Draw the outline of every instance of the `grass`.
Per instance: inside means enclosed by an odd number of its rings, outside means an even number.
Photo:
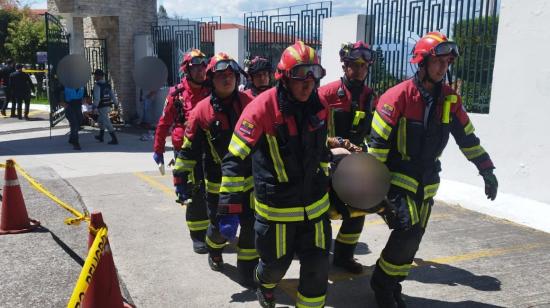
[[[38,104],[45,105],[49,105],[49,102],[47,98],[44,98],[41,97],[37,98],[32,98],[31,100],[31,104]]]

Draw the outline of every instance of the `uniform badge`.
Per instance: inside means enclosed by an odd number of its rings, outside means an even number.
[[[240,126],[239,131],[245,135],[247,136],[251,136],[255,127],[255,125],[251,123],[246,120],[243,120]]]
[[[394,108],[393,106],[386,104],[384,104],[381,110],[381,112],[385,114],[387,116],[391,118],[393,116]]]

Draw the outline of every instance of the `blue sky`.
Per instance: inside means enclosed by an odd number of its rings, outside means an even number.
[[[199,17],[216,16],[222,16],[222,22],[239,23],[243,23],[243,13],[247,12],[254,11],[305,4],[314,1],[278,0],[263,1],[241,0],[222,1],[218,0],[203,0],[199,1],[193,0],[158,0],[157,5],[163,4],[170,16],[177,15],[183,17],[195,18]],[[365,0],[336,0],[332,2],[333,10],[333,16],[338,16],[355,13],[364,14],[366,2]],[[48,2],[44,0],[21,0],[21,4],[27,4],[34,8],[46,8]],[[220,5],[223,1],[224,5]]]

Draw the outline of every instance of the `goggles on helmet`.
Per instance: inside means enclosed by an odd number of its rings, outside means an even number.
[[[442,42],[433,48],[432,55],[437,56],[443,56],[451,54],[456,57],[460,56],[459,55],[458,47],[456,43],[454,42]]]
[[[213,72],[217,72],[227,70],[225,69],[231,68],[233,71],[238,72],[240,71],[239,65],[233,60],[223,60],[217,62],[214,67]]]
[[[313,77],[314,79],[319,80],[326,75],[326,71],[321,65],[317,64],[300,64],[302,65],[297,65],[292,68],[289,72],[288,77],[295,80],[305,80],[309,78],[309,77]]]
[[[374,59],[374,53],[371,49],[363,48],[357,48],[359,49],[354,49],[350,50],[348,54],[343,57],[345,61],[346,60],[349,61],[349,60],[354,61],[361,59],[362,59],[367,62],[372,62]]]
[[[208,58],[204,57],[193,57],[192,59],[191,57],[190,64],[193,65],[207,65],[208,63]]]

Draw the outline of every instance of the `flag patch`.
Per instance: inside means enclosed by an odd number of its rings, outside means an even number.
[[[247,136],[251,136],[255,127],[255,125],[251,123],[246,120],[243,120],[240,126],[239,131],[245,135]]]
[[[381,110],[381,112],[388,116],[388,117],[392,117],[393,116],[394,108],[393,106],[386,104],[384,104]]]

